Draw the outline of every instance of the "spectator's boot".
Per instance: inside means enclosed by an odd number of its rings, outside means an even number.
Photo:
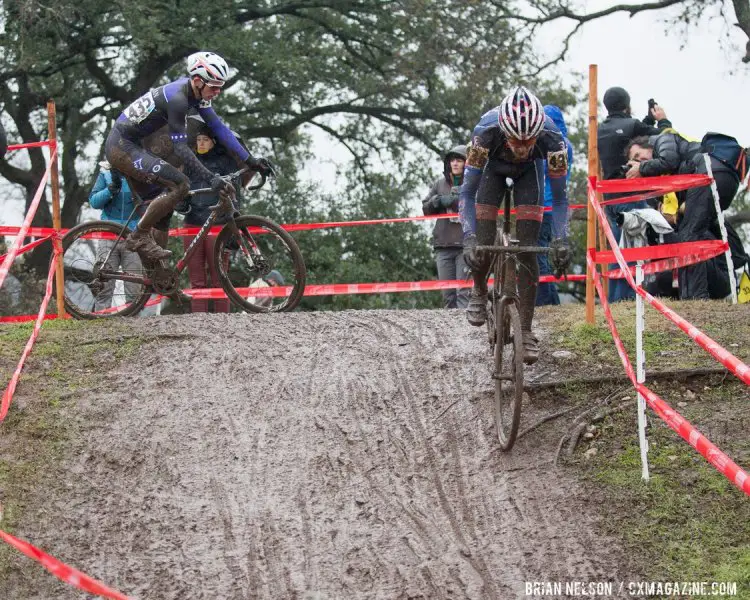
[[[538,361],[539,353],[538,339],[532,331],[526,331],[522,331],[523,339],[523,346],[524,354],[523,359],[524,363],[530,365],[535,363]]]
[[[171,252],[159,246],[153,238],[148,230],[142,230],[139,225],[127,238],[126,245],[127,249],[138,253],[142,260],[147,261],[153,261],[165,259],[171,256]]]
[[[480,326],[484,325],[487,319],[487,304],[488,296],[487,292],[481,292],[474,287],[471,294],[466,312],[467,319],[470,324],[474,326]]]

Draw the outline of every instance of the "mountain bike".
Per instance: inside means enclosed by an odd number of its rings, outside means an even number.
[[[490,349],[494,359],[494,370],[492,376],[495,382],[494,415],[497,437],[502,451],[511,449],[517,437],[521,414],[524,380],[524,364],[523,359],[524,347],[519,308],[520,303],[517,284],[517,275],[519,267],[518,253],[550,253],[550,248],[538,246],[521,246],[519,241],[511,237],[510,213],[513,194],[511,185],[504,195],[503,224],[498,230],[494,246],[478,246],[476,251],[494,254],[488,276],[493,275],[494,280],[488,294],[487,326]]]
[[[138,203],[124,225],[108,221],[95,221],[83,223],[69,230],[62,239],[64,272],[65,308],[77,319],[93,319],[135,315],[142,310],[153,294],[169,297],[180,303],[189,297],[181,291],[180,276],[194,252],[220,216],[228,220],[217,235],[212,258],[223,290],[234,305],[245,311],[258,313],[290,311],[296,307],[303,296],[306,274],[303,257],[293,237],[276,223],[264,217],[253,215],[236,215],[231,194],[222,193],[205,224],[173,268],[166,260],[145,261],[136,253],[125,249],[125,240],[130,232],[129,225],[148,201]],[[222,178],[229,184],[247,171],[246,167]],[[283,278],[284,284],[273,286],[265,280],[273,270],[275,281]],[[246,190],[259,190],[266,182],[266,176],[261,176],[259,184],[246,186]],[[190,191],[189,196],[213,191],[210,187]]]

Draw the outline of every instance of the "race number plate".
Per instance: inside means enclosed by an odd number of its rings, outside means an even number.
[[[155,109],[155,103],[151,90],[136,100],[129,106],[124,111],[129,121],[134,124],[140,123],[149,116],[149,114]]]

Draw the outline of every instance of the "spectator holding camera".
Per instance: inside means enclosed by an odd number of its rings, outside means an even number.
[[[101,170],[89,195],[89,203],[92,208],[101,210],[100,219],[110,221],[123,225],[128,221],[128,226],[131,231],[135,229],[138,219],[138,214],[129,220],[134,208],[133,197],[127,181],[118,170],[112,168],[109,162],[105,160],[99,163]],[[123,243],[115,245],[113,240],[102,240],[98,242],[105,247],[114,246],[106,265],[109,269],[116,271],[119,267],[123,271],[140,274],[143,270],[139,255],[135,252],[126,249]],[[111,306],[116,280],[110,280],[96,299],[95,310],[103,310]],[[124,291],[128,302],[134,299],[142,290],[141,284],[130,282],[124,282]]]
[[[435,180],[423,202],[423,211],[425,215],[435,215],[458,212],[459,189],[462,183],[466,153],[464,146],[455,146],[443,156],[444,171],[442,176]],[[458,217],[437,219],[433,231],[433,244],[436,254],[438,276],[439,280],[461,280],[467,278],[469,270],[463,259],[463,232]],[[467,308],[469,298],[469,288],[443,290],[443,300],[444,308]]]
[[[613,87],[606,90],[603,101],[608,113],[606,118],[598,127],[598,150],[604,180],[624,178],[626,159],[624,153],[625,148],[633,138],[646,135],[656,135],[662,130],[672,126],[664,110],[652,100],[648,100],[648,115],[642,120],[632,117],[629,92],[620,87]],[[605,206],[605,212],[616,239],[620,238],[621,232],[617,222],[617,214],[637,208],[646,208],[646,202],[623,203]],[[635,298],[635,293],[625,280],[610,280],[609,285],[608,301],[613,302]],[[604,199],[611,199],[613,195],[607,194]]]
[[[646,177],[675,174],[707,174],[704,152],[708,151],[713,176],[718,192],[720,209],[724,211],[729,207],[738,189],[741,177],[737,164],[722,159],[720,153],[712,153],[714,136],[733,141],[739,153],[741,149],[734,139],[720,134],[707,134],[701,143],[688,140],[676,133],[665,132],[651,137],[637,137],[629,143],[625,151],[628,162],[627,178]],[[713,193],[710,185],[697,188],[692,188],[678,194],[680,205],[677,215],[677,241],[686,242],[721,239]],[[696,299],[725,298],[730,292],[729,272],[724,254],[711,259],[678,270],[680,299]],[[725,223],[735,268],[743,267],[747,258],[738,236],[729,224]]]

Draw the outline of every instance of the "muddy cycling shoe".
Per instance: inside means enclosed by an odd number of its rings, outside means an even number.
[[[539,351],[538,340],[534,333],[530,331],[523,331],[523,360],[525,364],[533,364],[537,362],[539,355]]]
[[[137,252],[142,259],[152,261],[165,259],[171,256],[172,252],[159,246],[148,231],[144,231],[137,227],[128,237],[126,243],[126,249]]]
[[[484,325],[487,319],[487,293],[479,293],[476,289],[472,291],[466,312],[467,319],[470,324],[474,326],[480,326]]]

